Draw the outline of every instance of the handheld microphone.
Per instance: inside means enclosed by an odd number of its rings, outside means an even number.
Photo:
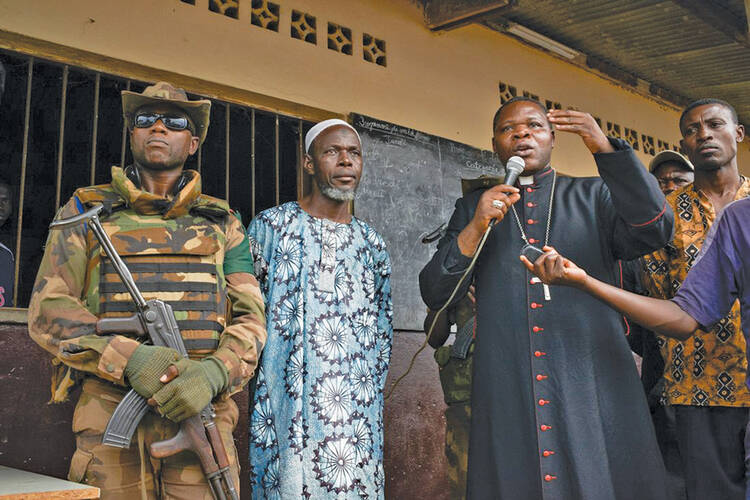
[[[525,167],[525,161],[521,157],[517,156],[513,156],[509,158],[506,164],[506,175],[505,179],[503,183],[507,185],[513,186],[516,182],[518,177],[523,171]]]
[[[507,185],[513,186],[516,182],[519,176],[523,171],[525,167],[525,162],[520,156],[511,156],[506,163],[505,167],[506,171],[506,175],[503,183]],[[490,227],[494,227],[498,220],[493,218],[490,222]]]

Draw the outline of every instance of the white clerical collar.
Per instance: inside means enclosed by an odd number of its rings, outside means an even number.
[[[534,183],[534,179],[533,175],[529,176],[523,176],[519,177],[519,184],[523,186],[528,185],[530,185]]]

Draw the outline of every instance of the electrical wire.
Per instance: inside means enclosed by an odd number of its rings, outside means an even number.
[[[424,342],[412,357],[406,371],[394,381],[384,398],[387,401],[392,396],[393,392],[398,385],[411,371],[418,355],[425,349],[428,344],[438,319],[445,310],[452,302],[467,277],[471,272],[486,241],[493,225],[488,225],[472,257],[471,261],[456,285],[446,302],[437,312],[434,316],[431,324],[427,331]]]

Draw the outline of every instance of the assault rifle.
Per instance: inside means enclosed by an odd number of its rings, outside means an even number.
[[[137,313],[129,317],[100,319],[95,327],[98,335],[121,333],[130,333],[138,335],[147,335],[153,345],[173,348],[184,357],[188,355],[171,307],[159,299],[146,300],[140,292],[129,270],[113,246],[99,219],[103,205],[98,205],[85,212],[69,218],[52,222],[49,229],[62,229],[86,222],[92,229],[104,252],[108,256],[135,303]],[[240,500],[229,471],[229,460],[219,432],[213,420],[215,413],[210,403],[200,413],[181,422],[179,430],[175,436],[167,440],[150,444],[150,453],[152,457],[161,459],[189,449],[197,455],[215,500]],[[109,421],[102,440],[103,444],[121,448],[129,447],[133,435],[141,419],[149,409],[146,399],[131,389],[117,406]]]

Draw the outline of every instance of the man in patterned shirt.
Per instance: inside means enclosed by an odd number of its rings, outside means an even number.
[[[327,120],[314,126],[305,137],[305,172],[312,177],[312,192],[298,202],[290,202],[262,212],[250,223],[248,230],[257,274],[266,303],[269,338],[260,366],[250,416],[250,459],[252,498],[361,498],[380,499],[384,498],[382,392],[388,369],[392,338],[390,280],[391,264],[382,238],[366,223],[350,215],[349,204],[353,198],[362,172],[361,142],[356,131],[343,120]]]
[[[656,433],[668,472],[670,488],[675,498],[744,498],[745,476],[743,439],[750,405],[750,392],[746,384],[746,343],[741,331],[739,302],[735,302],[729,314],[708,330],[701,329],[685,341],[659,335],[658,340],[665,363],[663,375],[665,383],[660,405],[653,415]],[[744,128],[738,124],[736,112],[728,103],[715,99],[702,99],[689,105],[682,114],[679,124],[683,138],[681,144],[695,168],[695,183],[677,189],[666,198],[675,213],[674,240],[664,248],[644,258],[643,286],[654,297],[664,299],[673,298],[696,259],[709,229],[726,204],[750,195],[750,181],[739,174],[737,163],[737,144],[744,138]]]
[[[663,385],[662,375],[664,370],[664,363],[656,337],[654,333],[643,328],[635,322],[629,322],[630,331],[628,335],[628,341],[632,350],[642,358],[641,365],[641,379],[650,409],[652,413],[660,409],[660,402]],[[657,154],[649,164],[649,170],[659,182],[659,187],[665,196],[680,188],[692,183],[694,178],[694,168],[687,158],[677,151],[671,150],[664,150]],[[622,263],[623,277],[623,287],[627,290],[637,293],[645,293],[641,284],[641,272],[643,265],[641,258]]]

